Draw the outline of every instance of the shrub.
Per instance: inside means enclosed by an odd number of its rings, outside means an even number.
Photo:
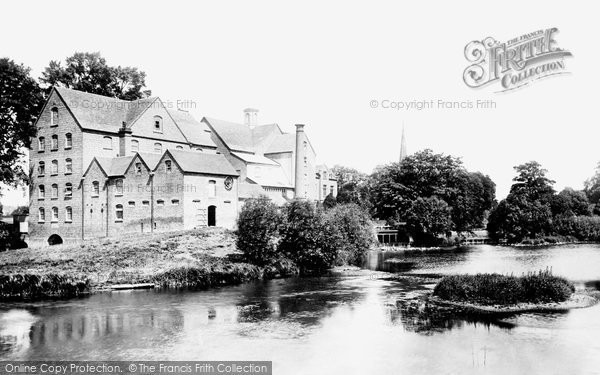
[[[246,201],[237,220],[237,248],[244,253],[247,260],[253,264],[262,265],[269,264],[277,258],[277,250],[279,238],[279,229],[282,220],[277,206],[266,197],[261,197]]]
[[[341,237],[337,227],[325,218],[321,210],[317,209],[313,203],[301,200],[295,200],[286,204],[284,208],[284,222],[281,231],[280,251],[297,264],[301,273],[314,272],[320,272],[329,268],[334,264],[341,241]]]
[[[367,251],[374,243],[376,238],[373,224],[369,215],[366,211],[356,204],[351,203],[336,206],[325,213],[326,219],[331,225],[336,226],[340,235],[340,239],[338,255],[338,264],[350,264],[358,266],[362,266]]]
[[[330,209],[336,206],[337,202],[337,199],[331,194],[330,194],[326,196],[323,202],[323,208],[328,209]]]
[[[532,303],[559,302],[567,300],[575,290],[573,284],[563,278],[554,276],[547,270],[536,273],[531,273],[520,277],[495,274],[457,275],[444,277],[435,287],[433,295],[446,300],[461,302],[467,302],[488,305],[500,304],[507,305],[519,303]]]

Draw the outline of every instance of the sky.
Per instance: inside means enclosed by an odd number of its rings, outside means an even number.
[[[293,131],[295,123],[303,123],[320,161],[330,166],[340,164],[370,173],[375,166],[397,161],[403,125],[409,154],[427,148],[462,158],[466,169],[487,173],[497,185],[497,198],[506,197],[514,176],[513,166],[532,160],[540,162],[559,191],[567,186],[580,190],[600,160],[600,132],[597,119],[600,55],[594,25],[598,14],[593,2],[519,1],[488,2],[474,1],[431,2],[351,1],[330,2],[232,1],[207,2],[191,1],[109,1],[90,3],[60,1],[46,2],[14,1],[2,5],[3,20],[0,24],[0,57],[8,57],[31,68],[36,79],[51,60],[63,60],[77,51],[101,53],[110,65],[135,66],[147,73],[147,87],[164,101],[190,111],[198,120],[204,116],[243,122],[243,108],[259,108],[259,123],[277,123],[286,131]],[[463,72],[469,64],[463,53],[467,43],[491,36],[502,42],[536,30],[558,27],[555,39],[559,47],[571,51],[574,57],[565,60],[567,74],[540,80],[518,90],[497,94],[498,86],[473,89],[463,83]],[[434,101],[434,107],[419,110],[383,108],[386,102]],[[493,108],[446,108],[446,102],[493,101]],[[3,205],[27,204],[23,192],[3,190]]]

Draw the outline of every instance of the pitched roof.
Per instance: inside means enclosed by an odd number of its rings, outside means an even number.
[[[210,130],[206,124],[198,121],[189,114],[188,112],[179,110],[168,110],[168,112],[184,134],[184,135],[191,143],[204,146],[216,147],[216,145],[210,137]]]
[[[97,157],[95,158],[100,166],[107,175],[109,177],[123,176],[134,157],[133,154],[132,156],[118,157],[111,158],[109,157]]]
[[[233,155],[248,163],[260,164],[275,165],[279,165],[278,163],[270,159],[260,155],[236,152],[232,152]]]
[[[253,138],[251,129],[247,126],[241,124],[215,119],[205,117],[205,119],[214,129],[217,134],[230,150],[246,152],[254,152]]]
[[[209,154],[195,151],[173,150],[170,149],[165,152],[170,154],[175,161],[184,172],[191,173],[238,176],[238,173],[222,154]]]
[[[267,154],[273,153],[294,152],[296,146],[295,141],[296,143],[296,135],[292,133],[284,133],[275,137],[270,145],[266,149],[264,153]]]
[[[163,154],[151,153],[138,153],[138,154],[146,164],[150,170],[154,170],[160,161],[162,157]]]

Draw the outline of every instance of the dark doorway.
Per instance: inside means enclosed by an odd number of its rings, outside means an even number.
[[[52,234],[48,239],[48,244],[52,246],[52,245],[56,245],[64,243],[63,242],[62,238],[58,235],[56,234]]]
[[[212,205],[208,207],[208,226],[216,226],[216,206]]]

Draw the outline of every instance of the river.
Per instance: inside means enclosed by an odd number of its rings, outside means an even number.
[[[57,360],[272,360],[275,374],[600,374],[600,305],[564,313],[522,314],[491,320],[433,312],[424,305],[422,298],[434,285],[410,279],[397,280],[388,273],[364,270],[347,276],[300,278],[265,281],[201,291],[132,291],[104,293],[71,300],[0,304],[0,360],[52,359]],[[578,288],[600,289],[600,245],[572,245],[530,249],[480,245],[457,252],[405,258],[403,272],[411,274],[437,274],[495,272],[519,274],[548,268],[576,283]],[[380,254],[370,254],[370,268],[381,268],[384,260]]]

